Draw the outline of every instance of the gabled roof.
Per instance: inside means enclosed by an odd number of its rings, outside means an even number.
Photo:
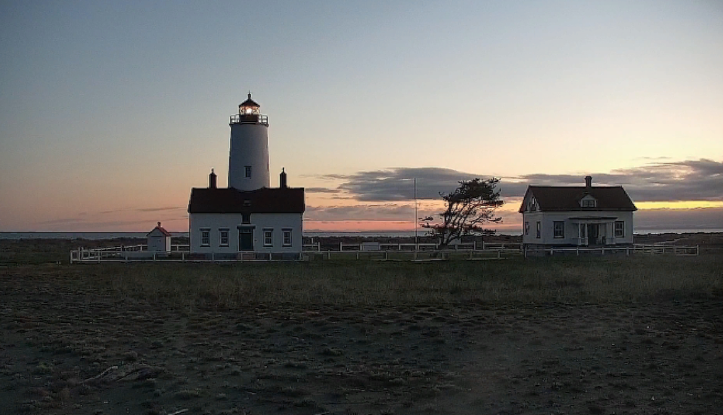
[[[519,210],[521,214],[525,209],[525,204],[530,196],[534,196],[539,206],[539,211],[633,211],[638,210],[622,186],[600,187],[570,186],[529,186]],[[588,195],[596,199],[596,207],[581,207],[580,200]]]
[[[305,212],[304,188],[262,188],[251,191],[241,191],[234,188],[192,188],[188,208],[188,213],[301,213]]]
[[[168,237],[172,236],[172,234],[160,226],[160,221],[158,226],[157,226],[146,235],[149,236],[156,231],[158,231],[164,236]]]

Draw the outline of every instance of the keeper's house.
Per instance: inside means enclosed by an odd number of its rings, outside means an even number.
[[[592,176],[585,177],[586,186],[580,186],[529,186],[526,192],[519,210],[523,215],[523,244],[527,246],[586,246],[631,245],[633,241],[633,212],[638,210],[622,186],[592,186]]]
[[[300,253],[302,249],[302,218],[305,207],[303,188],[290,188],[286,186],[286,173],[281,172],[281,186],[277,188],[263,187],[255,190],[243,191],[233,188],[216,188],[215,183],[215,175],[212,171],[208,188],[192,188],[188,209],[189,215],[190,251],[194,253],[206,253],[235,254],[240,252],[273,253]]]

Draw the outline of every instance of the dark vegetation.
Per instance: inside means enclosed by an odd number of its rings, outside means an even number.
[[[53,255],[67,255],[68,243],[53,241],[11,252],[3,241],[3,256],[23,253],[26,263],[4,261],[0,271],[0,411],[4,414],[393,414],[515,414],[519,413],[560,414],[716,414],[723,402],[723,256],[709,253],[696,257],[661,256],[516,258],[492,261],[450,261],[419,264],[403,262],[349,261],[273,264],[55,264]]]

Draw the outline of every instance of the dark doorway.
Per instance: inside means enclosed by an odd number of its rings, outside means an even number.
[[[239,251],[254,251],[253,242],[253,228],[245,227],[239,229]]]
[[[596,245],[598,240],[599,226],[598,224],[587,224],[588,245]]]

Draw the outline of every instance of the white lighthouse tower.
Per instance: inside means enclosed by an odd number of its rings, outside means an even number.
[[[230,116],[230,146],[228,187],[243,191],[256,190],[265,187],[270,187],[268,135],[268,117],[260,113],[260,105],[253,101],[249,92],[247,100],[240,104],[238,113]]]

